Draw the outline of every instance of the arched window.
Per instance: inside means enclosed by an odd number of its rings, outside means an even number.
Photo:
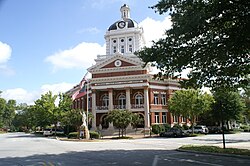
[[[103,94],[102,101],[102,106],[107,107],[109,106],[109,98],[107,94],[105,94],[104,96]]]
[[[119,107],[121,109],[125,109],[126,107],[126,96],[123,94],[122,94],[118,97]]]
[[[142,94],[139,93],[135,95],[135,104],[140,107],[142,104],[143,106],[143,98]]]

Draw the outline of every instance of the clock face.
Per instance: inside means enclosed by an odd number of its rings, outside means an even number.
[[[120,60],[116,60],[114,63],[114,64],[116,67],[120,67],[122,63]]]
[[[119,29],[120,28],[124,28],[125,26],[125,22],[124,21],[120,21],[118,24]]]

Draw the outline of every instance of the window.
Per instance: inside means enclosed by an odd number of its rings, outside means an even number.
[[[173,122],[178,122],[178,117],[173,115]]]
[[[157,104],[155,105],[159,104],[158,99],[158,94],[154,94],[154,104]]]
[[[109,106],[109,99],[108,95],[104,95],[102,98],[102,106],[107,107]]]
[[[161,94],[162,105],[166,105],[166,94]]]
[[[166,112],[162,112],[162,123],[167,123],[167,113]]]
[[[186,122],[187,119],[185,119],[187,118],[182,116],[182,122]]]
[[[159,123],[159,112],[155,112],[155,123]]]
[[[113,53],[116,53],[117,51],[117,50],[116,46],[113,46]]]
[[[125,52],[124,45],[122,45],[121,48],[121,53],[124,53]]]
[[[141,94],[137,94],[135,97],[135,104],[139,106],[141,106],[143,103],[143,96]]]
[[[129,52],[132,53],[133,52],[133,48],[131,44],[129,46]]]
[[[118,99],[119,105],[120,110],[121,109],[125,109],[126,107],[126,96],[123,94],[121,94]]]

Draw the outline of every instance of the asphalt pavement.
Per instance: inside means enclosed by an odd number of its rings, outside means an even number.
[[[186,144],[192,144],[221,145],[222,143],[220,135],[208,135],[199,137],[177,138],[150,138],[126,140],[110,140],[112,139],[97,140],[88,142],[82,141],[78,142],[66,141],[61,141],[53,138],[39,137],[30,134],[18,133],[8,133],[6,134],[0,134],[0,166],[40,165],[47,166],[72,166],[77,165],[98,166],[115,165],[119,166],[134,165],[152,166],[175,165],[186,165],[184,166],[193,165],[209,165],[213,166],[232,165],[250,165],[250,157],[243,158],[231,156],[227,156],[193,153],[176,151],[175,149]],[[246,148],[250,147],[250,133],[244,133],[240,134],[226,135],[227,142],[226,146],[242,147]]]

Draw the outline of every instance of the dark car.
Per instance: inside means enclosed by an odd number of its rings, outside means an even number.
[[[183,136],[183,131],[180,129],[176,128],[172,128],[168,130],[168,131],[160,133],[160,137],[178,137]]]

